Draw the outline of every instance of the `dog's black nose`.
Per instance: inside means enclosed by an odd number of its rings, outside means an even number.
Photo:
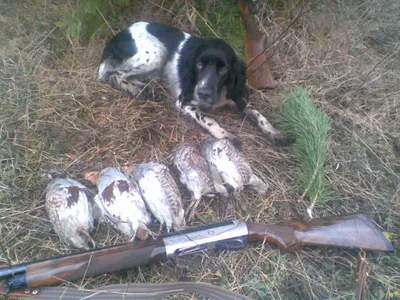
[[[199,98],[203,100],[209,100],[207,99],[211,98],[212,92],[210,90],[206,89],[199,89],[197,93]]]

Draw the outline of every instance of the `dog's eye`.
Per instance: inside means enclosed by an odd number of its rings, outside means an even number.
[[[198,61],[196,65],[200,70],[203,66],[203,63],[200,61],[199,62]]]
[[[219,72],[221,73],[225,73],[229,70],[225,67],[221,67],[220,69],[219,67]]]

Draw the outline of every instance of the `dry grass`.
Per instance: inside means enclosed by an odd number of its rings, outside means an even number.
[[[122,94],[96,82],[98,62],[105,40],[92,41],[86,46],[80,46],[67,39],[54,25],[63,7],[51,1],[15,1],[0,5],[0,100],[0,240],[6,252],[0,254],[0,264],[15,264],[71,252],[55,235],[45,214],[43,193],[50,174],[54,176],[71,176],[89,185],[82,177],[83,173],[109,166],[123,167],[148,160],[156,160],[168,163],[171,150],[182,141],[192,140],[198,142],[198,129],[178,116],[172,107],[160,102],[135,102]],[[394,243],[399,243],[400,217],[400,140],[399,61],[400,25],[398,19],[400,4],[393,0],[381,1],[369,0],[350,3],[323,1],[292,27],[271,48],[271,65],[280,85],[276,90],[267,92],[253,91],[251,98],[254,105],[268,116],[277,110],[288,89],[298,84],[310,91],[317,107],[333,119],[332,141],[328,153],[327,176],[334,194],[333,199],[314,211],[315,216],[365,211],[386,231],[392,233]],[[166,263],[103,275],[77,282],[78,286],[90,287],[119,282],[166,282],[181,280],[210,282],[258,299],[352,299],[355,285],[356,255],[351,251],[326,249],[307,249],[296,254],[282,254],[272,245],[253,245],[245,250],[234,253],[209,253],[194,255]],[[276,148],[267,143],[253,127],[233,113],[226,112],[217,118],[223,125],[232,127],[243,141],[245,152],[251,164],[258,166],[257,173],[269,182],[271,188],[264,198],[247,191],[242,194],[243,209],[237,211],[236,217],[257,222],[273,223],[298,217],[306,218],[307,201],[297,202],[303,191],[295,189],[294,162],[287,149]],[[368,299],[394,299],[400,295],[400,281],[398,270],[400,260],[397,254],[369,253],[368,257],[372,268],[368,282]],[[178,14],[167,13],[173,1],[149,2],[132,11],[132,17],[115,32],[136,20],[154,20],[171,23],[195,34],[193,19],[198,14],[188,5]],[[301,2],[272,10],[262,6],[257,17],[271,42],[282,33],[302,6]],[[202,202],[198,215],[190,227],[220,221],[215,204]],[[99,246],[114,245],[124,240],[115,231],[101,225],[94,234]],[[180,295],[173,299],[195,299],[190,296]],[[182,7],[187,1],[180,0],[175,4]]]

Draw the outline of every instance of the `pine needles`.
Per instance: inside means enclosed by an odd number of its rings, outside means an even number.
[[[293,136],[296,140],[292,147],[292,152],[295,156],[298,164],[296,172],[297,174],[296,178],[304,191],[300,198],[301,201],[306,196],[310,199],[311,203],[307,210],[311,218],[312,216],[312,211],[317,202],[323,202],[327,200],[329,192],[328,192],[324,169],[326,158],[326,154],[330,138],[331,122],[329,117],[315,107],[312,102],[309,94],[307,90],[298,87],[292,90],[289,94],[281,109],[281,115],[277,117],[277,122],[279,127],[288,134]]]

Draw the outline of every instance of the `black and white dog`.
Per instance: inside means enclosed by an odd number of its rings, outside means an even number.
[[[140,81],[151,79],[160,76],[166,81],[171,95],[176,101],[176,106],[181,112],[190,117],[213,136],[219,139],[228,138],[235,142],[239,142],[234,135],[221,127],[216,121],[203,114],[219,104],[221,98],[232,100],[242,114],[255,124],[272,143],[279,145],[285,145],[288,141],[287,137],[272,126],[264,116],[248,104],[249,93],[246,84],[246,67],[244,62],[238,58],[231,47],[221,39],[214,39],[208,40],[192,36],[174,27],[158,23],[137,22],[114,36],[107,44],[102,55],[99,71],[99,80],[108,82],[115,88],[134,96],[144,84]]]

